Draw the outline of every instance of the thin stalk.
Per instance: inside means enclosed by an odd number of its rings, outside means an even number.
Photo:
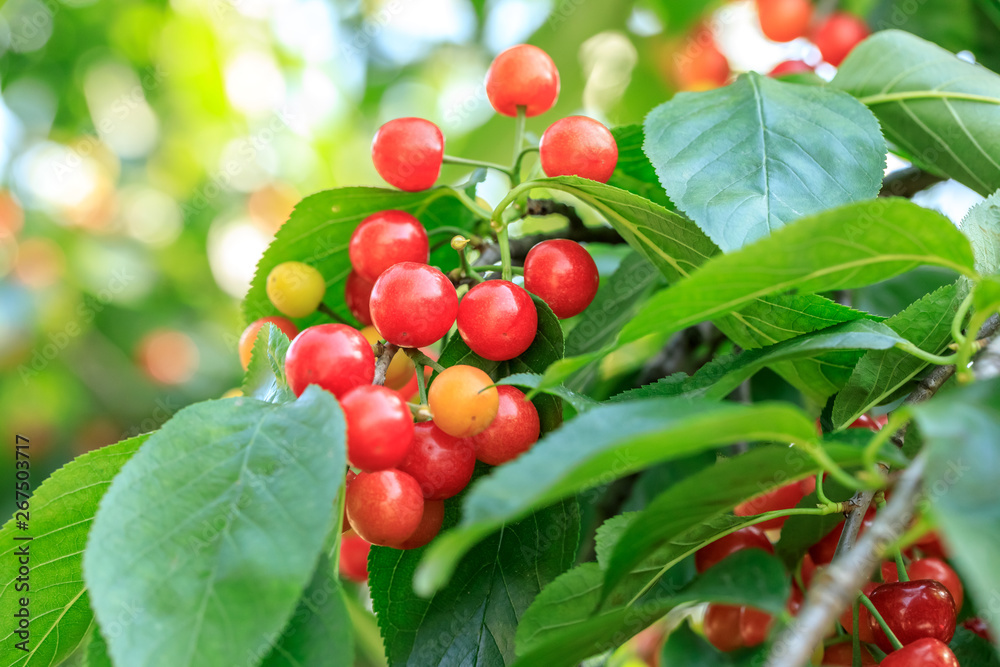
[[[958,354],[944,356],[933,354],[926,351],[907,341],[903,341],[895,345],[896,348],[901,350],[928,363],[937,365],[946,366],[956,364],[958,360]]]
[[[953,338],[959,345],[965,342],[966,337],[962,331],[963,325],[973,301],[973,290],[971,290],[960,305],[951,324],[951,330]]]
[[[899,548],[894,548],[893,553],[897,568],[898,580],[901,582],[906,582],[910,580],[903,559],[901,551]]]
[[[505,174],[509,177],[513,178],[512,171],[508,167],[494,163],[445,155],[441,161],[446,164],[478,167],[497,170]]]
[[[404,348],[404,352],[410,357],[414,364],[431,367],[434,371],[439,373],[445,370],[443,366],[433,359],[426,355],[417,348]]]
[[[503,280],[511,281],[512,275],[512,268],[511,255],[507,227],[505,224],[497,233],[497,241],[500,252],[502,269],[501,274]]]
[[[463,274],[464,275],[477,283],[484,282],[484,279],[469,263],[464,249],[456,251],[458,252],[460,264],[460,268]]]
[[[888,626],[885,620],[874,606],[869,598],[863,593],[859,593],[858,598],[859,602],[867,608],[869,612],[878,623],[890,641],[895,650],[901,649],[902,645]]]
[[[503,269],[502,265],[479,266],[475,265],[470,265],[470,270],[479,273],[499,272]],[[517,266],[511,266],[511,272],[515,275],[523,275],[523,267]]]
[[[513,171],[519,181],[521,176],[523,160],[528,154],[539,151],[538,147],[529,147],[522,150],[515,160]]]
[[[525,131],[526,119],[526,107],[522,105],[518,105],[516,113],[513,158],[513,162],[515,166],[510,172],[513,186],[517,185],[520,178],[519,169],[519,158],[521,157]]]
[[[831,503],[830,499],[826,496],[824,488],[824,481],[823,479],[825,471],[820,471],[816,476],[816,493],[818,502],[824,505],[832,504]]]
[[[415,367],[419,394],[419,398],[421,405],[428,405],[426,380],[424,372],[424,364],[415,361]]]
[[[347,320],[343,318],[324,303],[321,302],[317,307],[317,310],[336,322],[343,324],[350,324]]]
[[[891,414],[887,425],[876,433],[863,452],[863,462],[865,467],[873,472],[877,477],[881,475],[881,471],[876,461],[878,454],[887,441],[910,421],[910,411],[906,406],[902,406]]]

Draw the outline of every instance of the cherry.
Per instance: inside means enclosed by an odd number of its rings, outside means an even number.
[[[409,475],[398,470],[382,470],[374,472],[361,472],[346,490],[346,509],[352,526],[359,536],[374,544],[388,546],[404,542],[415,532],[423,516],[424,500],[418,483]]]
[[[738,606],[719,604],[708,604],[703,623],[703,631],[706,639],[718,650],[724,652],[735,651],[743,646],[740,630],[740,620],[742,608]]]
[[[882,667],[960,667],[958,660],[946,643],[934,638],[925,638],[914,641],[900,649],[889,654],[880,663]]]
[[[773,554],[773,546],[764,533],[758,526],[748,526],[726,535],[698,550],[695,555],[695,561],[697,572],[702,573],[733,553],[746,549],[760,549]]]
[[[842,642],[826,647],[824,652],[822,661],[822,665],[830,667],[851,667],[853,664],[853,647],[851,642]],[[875,666],[879,664],[863,645],[860,651],[861,663],[862,667]]]
[[[347,441],[348,458],[352,466],[368,472],[395,467],[403,461],[411,449],[414,437],[414,424],[408,407],[397,392],[380,385],[363,385],[354,388],[344,394],[340,401],[347,424]]]
[[[371,325],[371,317],[369,307],[370,296],[373,283],[364,279],[355,271],[350,271],[345,283],[345,303],[353,316],[364,326]]]
[[[434,423],[444,432],[456,437],[465,438],[479,434],[491,425],[498,411],[499,405],[499,393],[492,380],[485,372],[475,367],[464,365],[457,365],[446,369],[433,380],[428,392],[428,405],[433,416]]]
[[[795,508],[806,494],[801,483],[797,481],[778,488],[744,502],[737,506],[733,512],[738,516],[751,516],[771,511]],[[764,530],[781,528],[788,517],[779,517],[755,525]]]
[[[540,433],[540,420],[536,409],[532,403],[525,398],[525,394],[516,388],[506,385],[498,385],[497,389],[499,396],[499,404],[496,416],[489,427],[471,439],[475,449],[475,455],[478,460],[491,465],[499,465],[512,460],[529,449],[538,440]]]
[[[812,579],[817,569],[817,567],[809,554],[807,553],[803,556],[800,571],[803,585],[808,589],[811,585]]]
[[[548,177],[565,176],[577,176],[604,183],[610,179],[618,160],[618,150],[616,142],[610,131],[600,122],[586,116],[569,116],[555,122],[546,129],[539,142],[539,157],[543,171]]]
[[[776,42],[788,42],[805,35],[812,17],[813,9],[810,0],[757,0],[758,17],[763,34],[769,39]]]
[[[373,283],[388,268],[403,261],[426,263],[429,257],[429,243],[426,231],[421,223],[413,216],[403,211],[395,210],[388,210],[375,213],[364,219],[353,232],[348,247],[349,257],[354,270],[364,279]]]
[[[871,628],[871,622],[872,618],[870,613],[864,605],[859,605],[859,640],[865,643],[874,643],[875,639],[874,634]],[[840,618],[840,623],[848,634],[853,634],[853,607],[848,607],[842,614]],[[868,582],[861,589],[864,594],[870,598],[872,593],[880,584],[873,582]]]
[[[339,570],[342,577],[358,583],[365,583],[368,579],[367,559],[372,545],[354,532],[343,535],[341,539],[339,562]]]
[[[945,560],[949,556],[949,552],[936,531],[924,535],[915,542],[915,546],[925,555]]]
[[[288,261],[277,265],[269,273],[266,280],[266,292],[273,305],[282,313],[293,318],[304,317],[313,313],[321,302],[326,288],[325,280],[317,269],[305,263],[294,261]]]
[[[497,361],[505,361],[518,356],[530,347],[537,331],[537,310],[528,292],[514,283],[503,280],[492,280],[473,286],[460,302],[457,313],[457,325],[460,336],[473,352],[486,359]]]
[[[964,589],[960,579],[956,572],[941,559],[930,557],[914,560],[907,568],[907,574],[911,580],[921,580],[925,579],[937,581],[946,587],[954,600],[956,610],[961,610],[964,599]],[[883,582],[888,583],[894,583],[899,581],[897,567],[894,562],[885,562],[881,567]]]
[[[239,357],[244,370],[248,369],[257,335],[261,328],[270,323],[276,325],[291,341],[298,333],[298,329],[290,320],[279,316],[260,318],[248,325],[240,337],[238,344]]]
[[[360,385],[370,384],[374,379],[375,359],[370,345],[358,331],[345,324],[322,324],[306,328],[293,339],[287,351],[285,361],[285,371],[289,387],[299,397],[309,384],[315,384],[332,393],[339,399],[349,390]]]
[[[412,535],[404,541],[396,545],[391,545],[397,549],[415,549],[426,545],[439,533],[443,523],[445,507],[443,500],[429,500],[425,499],[423,515],[418,526]]]
[[[814,545],[809,548],[809,553],[816,565],[827,565],[832,561],[835,554],[837,545],[839,541],[844,528],[845,522],[841,522],[832,530]],[[875,509],[871,506],[866,513],[859,531],[859,535],[863,533],[874,521]]]
[[[402,262],[387,269],[373,285],[370,307],[373,324],[388,342],[407,348],[426,346],[440,339],[448,332],[455,320],[458,308],[458,299],[454,287],[447,277],[437,268],[414,262]]]
[[[682,90],[691,91],[707,90],[726,85],[731,73],[730,65],[726,57],[719,49],[710,31],[706,29],[700,29],[694,33],[681,50],[679,58],[673,51],[670,56],[673,66],[675,77]]]
[[[742,646],[747,647],[757,646],[766,640],[774,621],[774,617],[768,613],[749,607],[742,607],[741,612],[739,630]]]
[[[412,192],[424,190],[433,186],[439,175],[444,156],[444,138],[439,128],[433,123],[425,119],[408,117],[392,120],[382,125],[373,138],[371,150],[373,163],[377,172],[388,183],[402,190]]]
[[[883,416],[874,418],[866,414],[863,414],[848,426],[848,428],[863,428],[868,429],[874,432],[878,432],[887,422],[887,416]]]
[[[868,27],[862,19],[849,13],[841,12],[834,12],[821,24],[817,27],[811,36],[811,40],[819,49],[825,61],[835,66],[839,66],[855,46],[870,34]]]
[[[442,500],[452,497],[462,491],[468,484],[472,477],[475,465],[475,453],[472,443],[465,439],[459,439],[444,432],[432,422],[418,423],[414,428],[413,444],[406,457],[398,467],[402,471],[411,475],[419,484],[426,500]]]
[[[415,386],[415,368],[414,364],[407,354],[401,350],[396,351],[386,371],[385,386],[391,389],[400,390],[405,387],[413,380]],[[367,326],[360,330],[361,333],[374,349],[375,345],[383,338],[373,326]]]
[[[348,520],[345,503],[343,510],[342,533],[346,533],[347,531],[352,530],[349,519]],[[345,479],[345,493],[346,495],[346,490],[357,476],[355,472],[348,470]]]
[[[527,117],[537,116],[549,110],[555,103],[558,97],[560,86],[558,70],[549,55],[541,49],[533,45],[521,44],[509,48],[499,54],[492,63],[486,75],[485,82],[486,92],[491,104],[498,113],[512,117],[517,116],[517,106],[523,106]]]
[[[768,76],[775,78],[797,74],[801,74],[815,71],[813,67],[804,62],[799,60],[793,61],[784,61],[775,66],[770,72]]]
[[[598,269],[594,260],[580,244],[566,239],[546,240],[536,245],[527,253],[524,264],[524,274],[525,288],[543,300],[561,320],[581,313],[592,301],[597,292],[599,281]]]
[[[994,641],[992,635],[989,625],[982,619],[978,617],[967,618],[963,623],[963,626],[967,629],[973,632],[982,638],[992,642]]]
[[[873,605],[879,612],[899,641],[905,646],[919,639],[929,637],[938,639],[946,644],[951,640],[956,628],[956,611],[953,598],[944,585],[936,581],[926,580],[912,580],[908,582],[889,583],[878,586],[869,596]],[[890,642],[875,618],[871,617],[868,621],[874,635],[876,645],[887,653],[893,650]]]

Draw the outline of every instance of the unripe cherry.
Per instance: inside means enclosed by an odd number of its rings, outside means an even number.
[[[545,51],[532,45],[520,44],[509,48],[498,55],[492,63],[486,75],[485,84],[486,92],[491,104],[497,112],[510,117],[516,116],[518,106],[524,106],[527,118],[536,116],[549,110],[555,103],[558,97],[560,84],[558,71],[553,61]]]
[[[485,372],[475,367],[464,365],[457,365],[446,369],[434,379],[428,392],[428,405],[433,415],[433,421],[444,432],[459,438],[464,438],[476,435],[487,429],[496,416],[499,406],[499,393],[492,380]]]
[[[372,160],[377,172],[387,183],[405,191],[420,191],[432,187],[439,176],[444,154],[444,138],[439,128],[433,123],[425,119],[408,117],[389,121],[378,130],[372,140]]]
[[[344,324],[321,324],[302,330],[291,343],[286,353],[285,370],[289,386],[296,396],[300,396],[309,384],[315,384],[332,393],[339,399],[348,391],[357,386],[370,384],[374,379],[375,359],[370,345],[358,331]]]
[[[394,265],[404,261],[426,263],[429,257],[429,242],[425,228],[415,217],[403,211],[395,210],[388,210],[375,213],[364,219],[353,232],[348,247],[350,260],[354,271],[367,281],[374,283],[385,270]]]
[[[287,336],[290,341],[299,333],[297,327],[289,319],[278,316],[260,318],[248,325],[240,337],[238,344],[239,357],[244,370],[248,369],[251,360],[253,348],[259,331],[269,323],[273,324]]]
[[[543,171],[548,177],[565,176],[577,176],[605,183],[609,180],[614,171],[618,157],[618,148],[612,133],[600,122],[584,116],[569,116],[553,123],[542,135],[539,145],[539,157]]]
[[[294,261],[289,261],[276,265],[269,273],[266,280],[266,292],[272,304],[282,313],[293,318],[301,318],[313,313],[321,302],[325,293],[326,285],[324,278],[317,269],[305,263]]]

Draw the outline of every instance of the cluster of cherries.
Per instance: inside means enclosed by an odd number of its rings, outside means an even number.
[[[880,624],[864,605],[860,607],[858,635],[861,642],[861,664],[888,667],[958,667],[958,662],[948,646],[956,628],[957,611],[962,607],[964,592],[960,578],[945,561],[946,553],[936,535],[932,533],[920,539],[907,554],[912,558],[901,577],[895,562],[882,563],[879,582],[867,583],[862,589],[903,648],[896,650]],[[753,607],[709,604],[704,620],[704,636],[718,649],[726,652],[761,644],[766,640],[774,623],[774,617]],[[757,549],[773,553],[773,547],[765,531],[782,528],[786,516],[737,530],[696,552],[696,568],[701,573],[731,554],[744,549]],[[818,570],[833,560],[844,526],[842,522],[807,550],[785,609],[792,615],[797,614],[803,599],[803,587],[807,590]],[[794,507],[815,488],[815,478],[784,486],[755,498],[737,507],[735,513],[741,517]],[[817,655],[817,664],[851,666],[854,657],[852,642],[845,641],[827,645],[821,657]],[[866,428],[877,431],[886,423],[863,415],[850,428]],[[853,632],[853,610],[849,609],[839,619],[848,639]],[[874,644],[888,655],[878,664],[864,644]],[[988,639],[985,625],[974,618],[967,627]],[[863,521],[861,532],[871,525],[875,512],[871,508]]]
[[[801,38],[808,38],[819,50],[824,61],[838,67],[856,45],[869,36],[870,30],[863,19],[848,12],[836,11],[818,20],[811,0],[756,0],[759,23],[764,36],[775,42],[789,42]],[[730,64],[707,28],[699,27],[689,39],[686,48],[687,57],[675,59],[674,77],[682,89],[691,91],[709,89],[725,85],[731,76]],[[780,63],[772,69],[769,76],[776,77],[815,71],[813,66],[801,60],[791,60]]]
[[[284,368],[288,385],[297,397],[312,383],[334,394],[346,420],[348,464],[340,571],[347,577],[361,582],[367,578],[366,556],[372,544],[402,549],[421,548],[439,532],[444,518],[444,501],[462,491],[472,478],[476,461],[499,466],[527,451],[541,435],[538,411],[518,388],[495,384],[487,373],[471,365],[437,366],[430,346],[443,339],[453,327],[472,351],[488,361],[506,361],[522,355],[532,344],[538,331],[538,310],[532,294],[543,301],[559,319],[580,314],[595,297],[599,279],[596,263],[582,245],[567,239],[548,240],[533,246],[524,259],[523,287],[507,279],[484,280],[470,271],[468,277],[477,282],[460,297],[454,281],[429,263],[429,234],[417,218],[403,210],[383,210],[366,217],[354,230],[347,248],[352,269],[345,282],[344,303],[364,328],[359,330],[342,323],[318,324],[299,331],[291,320],[322,310],[328,283],[314,266],[292,260],[276,265],[266,277],[266,290],[271,303],[287,317],[265,317],[250,324],[240,339],[240,357],[248,368],[257,332],[271,322],[290,338]],[[435,185],[444,159],[444,140],[437,126],[422,118],[402,118],[383,124],[372,141],[372,160],[384,180],[405,191],[420,191]],[[550,57],[538,48],[522,44],[499,54],[490,69],[485,86],[492,104],[500,114],[536,116],[554,105],[559,89],[558,73]],[[617,147],[611,134],[599,121],[569,116],[550,126],[541,139],[539,161],[547,176],[572,175],[607,182],[617,164]],[[392,355],[382,374],[376,367],[384,355]],[[430,365],[440,370],[432,378]]]

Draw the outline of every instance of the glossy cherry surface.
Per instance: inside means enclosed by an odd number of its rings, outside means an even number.
[[[491,465],[498,465],[510,461],[531,448],[540,436],[540,420],[536,409],[532,403],[526,399],[525,394],[517,388],[507,385],[501,385],[496,388],[500,397],[496,416],[489,427],[470,439],[475,448],[475,455],[478,460]]]
[[[406,457],[399,466],[399,469],[411,475],[419,484],[426,500],[442,500],[452,497],[460,492],[468,485],[475,467],[475,453],[472,443],[466,439],[459,439],[444,432],[432,422],[425,422],[414,425],[413,445]]]
[[[788,42],[805,35],[809,27],[813,12],[813,6],[810,0],[757,0],[758,17],[763,34],[770,40],[778,42]]]
[[[712,603],[708,605],[703,622],[703,629],[706,639],[717,649],[724,652],[735,651],[743,646],[740,630],[740,620],[742,608],[738,606]]]
[[[616,142],[610,131],[600,122],[585,116],[568,116],[555,122],[543,133],[539,145],[539,156],[543,171],[548,177],[565,176],[577,176],[604,183],[610,179],[618,160],[618,150]]]
[[[444,502],[440,500],[425,500],[422,518],[418,526],[408,539],[392,547],[399,549],[414,549],[427,545],[440,531],[444,517]]]
[[[696,570],[701,574],[728,556],[744,549],[758,549],[774,554],[773,546],[764,533],[758,526],[748,526],[720,538],[697,551],[695,555]]]
[[[599,276],[596,263],[588,252],[579,243],[564,239],[555,239],[542,242],[532,247],[526,256],[524,266],[525,289],[543,300],[561,320],[580,313],[591,303],[598,290]]]
[[[404,261],[422,263],[427,263],[429,256],[429,241],[425,228],[415,217],[403,211],[395,210],[387,210],[374,213],[363,220],[354,231],[349,242],[348,251],[353,269],[363,278],[372,283],[389,267]]]
[[[555,103],[558,98],[560,83],[558,71],[550,56],[540,48],[526,44],[521,44],[509,48],[499,54],[492,63],[486,75],[485,82],[487,96],[491,104],[497,112],[510,117],[516,116],[518,106],[524,106],[527,117],[537,116],[549,110]]]
[[[929,580],[912,580],[908,582],[889,583],[878,586],[869,596],[873,605],[879,612],[897,638],[904,646],[923,638],[935,638],[947,644],[954,634],[956,626],[956,611],[953,598],[943,584]],[[875,618],[871,616],[869,623],[877,645],[888,654],[892,649],[891,644]]]
[[[988,641],[993,642],[992,634],[989,625],[982,619],[978,617],[967,618],[963,623],[963,627],[973,632],[982,638]]]
[[[464,365],[455,365],[444,370],[433,380],[428,391],[428,406],[433,416],[433,421],[442,431],[458,438],[467,438],[481,433],[493,422],[499,407],[499,393],[492,380],[485,372],[475,367]]]
[[[375,359],[370,345],[358,331],[349,326],[341,324],[322,324],[305,329],[297,335],[288,348],[285,360],[285,371],[290,388],[299,397],[308,385],[315,384],[332,393],[339,399],[348,391],[357,386],[370,384],[374,379]]]
[[[726,85],[731,75],[730,65],[726,57],[719,49],[710,31],[705,28],[695,32],[684,45],[679,58],[672,50],[665,57],[672,68],[679,87],[685,91],[702,91]]]
[[[291,340],[298,334],[298,329],[291,321],[286,318],[278,316],[260,318],[248,325],[241,335],[238,344],[239,357],[244,370],[248,369],[254,347],[259,330],[268,324],[273,324]]]
[[[364,326],[371,325],[371,318],[369,304],[373,283],[366,280],[355,271],[350,271],[345,283],[345,303],[353,316]]]
[[[340,402],[347,423],[348,449],[348,460],[353,467],[366,471],[376,471],[395,467],[401,463],[411,450],[414,437],[414,426],[409,408],[396,391],[380,385],[361,385],[345,393]]]
[[[763,494],[742,503],[733,510],[737,516],[750,516],[772,511],[792,508],[796,507],[799,502],[806,494],[802,484],[796,481]],[[764,530],[779,528],[785,523],[788,517],[778,517],[756,525]]]
[[[401,543],[410,538],[419,526],[423,515],[424,501],[419,485],[410,475],[397,470],[382,470],[375,472],[358,474],[346,490],[346,506],[349,519],[353,528],[360,536],[373,544],[388,546]]]
[[[855,46],[871,34],[865,22],[857,16],[843,12],[834,12],[823,23],[819,25],[811,36],[813,42],[821,52],[825,61],[835,66],[839,66]]]
[[[881,661],[881,667],[961,667],[959,662],[947,644],[933,638],[925,638],[913,642],[894,652],[889,654]]]
[[[529,293],[514,283],[503,280],[491,280],[474,286],[460,301],[456,318],[459,334],[472,351],[484,358],[495,361],[504,361],[519,356],[531,345],[537,332],[537,311]]]
[[[371,544],[353,532],[344,535],[341,540],[339,563],[339,569],[341,576],[351,581],[362,583],[366,582],[368,578],[367,562]]]
[[[433,123],[425,119],[408,117],[389,121],[380,128],[373,138],[371,150],[373,163],[377,172],[387,183],[405,191],[421,191],[433,186],[440,173],[444,152],[444,138],[439,128]]]
[[[958,575],[948,564],[937,558],[929,557],[912,561],[907,567],[908,579],[915,580],[927,579],[936,581],[944,585],[952,596],[955,603],[956,610],[961,610],[964,599],[964,588]],[[881,568],[883,583],[894,583],[899,581],[896,562],[884,562]]]
[[[401,262],[387,269],[374,284],[370,301],[370,310],[373,324],[386,341],[404,347],[422,347],[435,342],[444,336],[455,321],[458,308],[458,298],[454,287],[449,279],[437,268],[414,262]]]

